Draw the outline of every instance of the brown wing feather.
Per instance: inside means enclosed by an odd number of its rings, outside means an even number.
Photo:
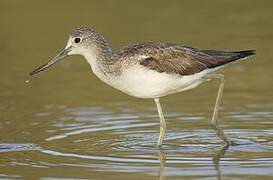
[[[155,70],[159,72],[165,72],[171,74],[189,75],[197,73],[202,71],[209,68],[207,67],[212,63],[208,60],[214,58],[210,56],[200,52],[195,49],[183,46],[180,46],[176,44],[163,44],[166,46],[159,46],[155,49],[151,46],[147,49],[153,49],[154,53],[150,53],[148,57],[141,60],[140,59],[140,64],[150,69]]]
[[[167,59],[161,58],[163,59],[157,59],[154,57],[148,57],[150,58],[146,58],[141,61],[140,60],[140,64],[149,68],[150,69],[155,70],[159,72],[165,72],[171,74],[189,75],[197,73],[202,71],[203,70],[207,69],[206,65],[202,63],[195,62],[190,59],[188,59],[188,57],[182,59],[178,58]]]

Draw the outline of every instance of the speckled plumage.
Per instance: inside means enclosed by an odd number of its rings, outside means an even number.
[[[112,59],[115,59],[125,61],[138,61],[130,63],[138,63],[148,68],[156,71],[161,73],[164,72],[172,74],[191,75],[202,71],[209,68],[214,68],[228,63],[247,56],[253,55],[255,51],[227,52],[211,50],[198,50],[198,49],[185,46],[174,43],[152,42],[147,42],[130,46],[123,48],[113,55]]]
[[[242,58],[255,54],[255,52],[251,50],[250,51],[228,52],[219,51],[213,50],[200,50],[175,43],[154,42],[150,42],[140,43],[122,48],[114,53],[112,51],[106,40],[103,37],[103,36],[93,30],[93,29],[86,27],[75,29],[71,34],[71,37],[82,37],[86,38],[91,37],[92,43],[96,45],[98,49],[99,53],[99,57],[100,63],[104,66],[103,70],[106,74],[109,73],[119,75],[122,69],[133,65],[138,64],[148,69],[157,71],[157,72],[161,73],[165,72],[171,74],[188,75],[192,75],[200,72],[207,69],[212,68],[226,64],[236,60]]]

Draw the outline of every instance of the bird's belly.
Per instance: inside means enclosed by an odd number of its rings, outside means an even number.
[[[193,88],[197,86],[203,82],[206,75],[209,74],[209,69],[196,74],[184,76],[176,74],[159,73],[159,72],[152,70],[148,70],[144,68],[131,68],[124,71],[117,80],[110,83],[116,88],[127,94],[140,98],[153,98],[166,96],[166,95],[175,93]]]

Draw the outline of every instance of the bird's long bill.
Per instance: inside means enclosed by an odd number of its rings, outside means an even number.
[[[38,73],[51,66],[62,59],[66,56],[67,56],[69,51],[70,51],[69,49],[65,49],[59,53],[47,63],[40,66],[29,73],[30,76],[31,74],[31,76]]]

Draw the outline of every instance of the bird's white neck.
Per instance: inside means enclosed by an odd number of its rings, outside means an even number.
[[[103,52],[97,49],[90,49],[88,52],[84,53],[83,54],[83,55],[89,64],[94,74],[101,80],[106,83],[111,85],[113,83],[111,83],[115,77],[112,73],[113,68],[115,68],[115,64],[112,62],[111,61],[111,53],[101,53]]]

